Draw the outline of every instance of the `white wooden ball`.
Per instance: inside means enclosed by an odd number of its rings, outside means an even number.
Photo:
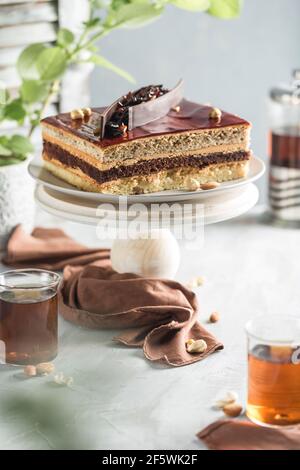
[[[144,277],[167,278],[171,279],[175,276],[179,266],[180,258],[180,252],[178,244],[172,233],[166,229],[151,231],[149,235],[144,233],[137,235],[134,239],[118,240],[114,240],[111,251],[111,261],[113,269],[120,273],[133,273]]]

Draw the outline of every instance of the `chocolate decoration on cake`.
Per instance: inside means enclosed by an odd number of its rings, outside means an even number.
[[[165,88],[161,85],[150,85],[129,93],[118,99],[98,115],[99,119],[99,125],[96,132],[99,134],[101,139],[105,137],[117,137],[124,134],[127,129],[131,130],[149,123],[167,115],[172,108],[180,103],[183,98],[183,82],[181,79],[176,86],[171,90]]]

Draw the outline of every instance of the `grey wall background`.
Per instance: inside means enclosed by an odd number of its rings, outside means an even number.
[[[153,83],[163,83],[171,87],[182,76],[185,81],[185,94],[188,98],[209,103],[241,115],[253,122],[252,139],[252,148],[257,155],[266,158],[266,145],[268,124],[266,114],[266,99],[269,88],[276,83],[288,80],[292,69],[300,65],[300,0],[244,0],[244,7],[241,17],[235,20],[225,21],[217,19],[205,14],[187,12],[170,6],[159,20],[140,29],[116,31],[101,41],[101,53],[115,63],[132,73],[137,81],[137,86]],[[92,79],[92,104],[107,104],[133,87],[121,78],[101,68],[94,71]]]

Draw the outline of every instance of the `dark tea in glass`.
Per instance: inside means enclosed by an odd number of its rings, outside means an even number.
[[[4,357],[3,362],[22,365],[33,364],[50,361],[56,357],[58,337],[57,330],[57,291],[60,279],[58,274],[48,271],[33,269],[17,270],[0,273],[0,340]]]
[[[281,315],[266,315],[255,318],[247,324],[248,346],[248,391],[247,414],[250,419],[258,424],[273,426],[292,425],[300,423],[300,320],[297,316]]]

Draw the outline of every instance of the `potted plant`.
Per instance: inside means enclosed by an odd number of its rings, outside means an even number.
[[[3,247],[11,231],[16,224],[21,223],[30,228],[33,223],[34,210],[33,197],[33,184],[28,175],[26,169],[28,157],[34,153],[32,137],[48,106],[59,92],[61,80],[67,70],[81,63],[88,63],[107,68],[131,82],[135,81],[130,74],[113,64],[99,53],[96,45],[101,38],[116,29],[141,26],[150,21],[157,19],[164,11],[167,4],[194,12],[203,11],[221,18],[231,18],[239,15],[242,0],[106,0],[90,0],[90,16],[82,25],[82,30],[79,36],[72,31],[64,28],[58,31],[56,42],[51,45],[38,43],[30,45],[23,50],[17,61],[17,68],[21,81],[21,85],[17,96],[13,97],[6,91],[0,89],[0,121],[13,121],[19,126],[28,123],[29,130],[27,135],[20,135],[17,131],[12,135],[0,135],[0,249]]]
[[[27,157],[33,150],[33,146],[25,137],[18,135],[13,135],[10,137],[4,136],[0,136],[0,227],[0,250],[4,248],[11,231],[17,224],[23,224],[28,231],[32,229],[34,217],[34,211],[33,196],[34,184],[27,171]]]

